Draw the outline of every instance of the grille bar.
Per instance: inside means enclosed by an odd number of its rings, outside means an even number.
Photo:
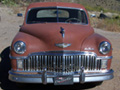
[[[63,56],[59,56],[43,55],[32,55],[34,56],[30,56],[28,59],[24,59],[23,66],[24,64],[24,71],[43,71],[46,67],[47,71],[52,72],[62,73],[63,72],[67,73],[75,71],[74,72],[80,71],[80,68],[83,67],[84,67],[85,70],[90,71],[95,71],[93,70],[100,71],[101,69],[101,59],[97,60],[95,56],[87,55],[77,55]]]

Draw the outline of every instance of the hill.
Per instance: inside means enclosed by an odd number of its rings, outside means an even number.
[[[34,2],[46,2],[46,1],[50,2],[54,1],[54,2],[58,1],[56,2],[71,2],[80,3],[86,6],[89,6],[94,8],[99,7],[101,9],[102,8],[111,10],[116,11],[120,11],[120,0],[0,0],[1,3],[6,4],[12,4],[12,5],[16,3],[18,4],[22,4]]]
[[[1,4],[5,4],[7,6],[15,6],[15,8],[13,7],[14,9],[12,10],[16,13],[19,13],[19,9],[16,9],[20,6],[24,7],[24,6],[26,7],[29,3],[38,2],[70,2],[79,3],[85,6],[85,7],[89,12],[90,16],[92,14],[96,14],[97,17],[94,18],[90,17],[91,23],[94,28],[100,28],[104,30],[108,30],[114,32],[120,32],[120,0],[0,0],[0,7],[1,5]],[[98,16],[100,15],[100,11],[102,10],[104,14],[108,16],[110,18],[104,19],[99,19]]]
[[[119,11],[120,13],[120,0],[78,0],[79,2],[77,3],[79,3],[93,7],[100,7],[106,9],[108,9],[114,11]],[[74,0],[74,1],[75,1],[76,0]]]

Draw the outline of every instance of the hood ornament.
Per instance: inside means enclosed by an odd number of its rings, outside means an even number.
[[[65,43],[61,43],[59,44],[55,44],[55,46],[62,48],[66,48],[72,45],[70,44]]]
[[[71,46],[71,44],[63,43],[59,43],[54,45],[61,48],[66,48],[70,46]],[[65,32],[64,28],[60,27],[61,31],[60,29],[60,32],[63,38],[65,37]]]
[[[65,32],[64,28],[60,27],[61,31],[59,32],[61,33],[63,38],[65,37]]]

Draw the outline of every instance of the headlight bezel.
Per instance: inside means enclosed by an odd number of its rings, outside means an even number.
[[[26,46],[25,42],[21,41],[18,41],[14,43],[14,47],[12,48],[14,48],[14,52],[18,54],[24,54],[26,51]]]
[[[110,52],[111,48],[111,44],[109,42],[105,41],[104,41],[100,43],[99,48],[99,52],[104,55],[108,54]],[[104,52],[104,50],[105,50],[105,51]]]

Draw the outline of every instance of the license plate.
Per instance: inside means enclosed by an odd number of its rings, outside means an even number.
[[[58,76],[60,77],[55,77],[54,80],[54,85],[72,85],[73,83],[73,76]]]

